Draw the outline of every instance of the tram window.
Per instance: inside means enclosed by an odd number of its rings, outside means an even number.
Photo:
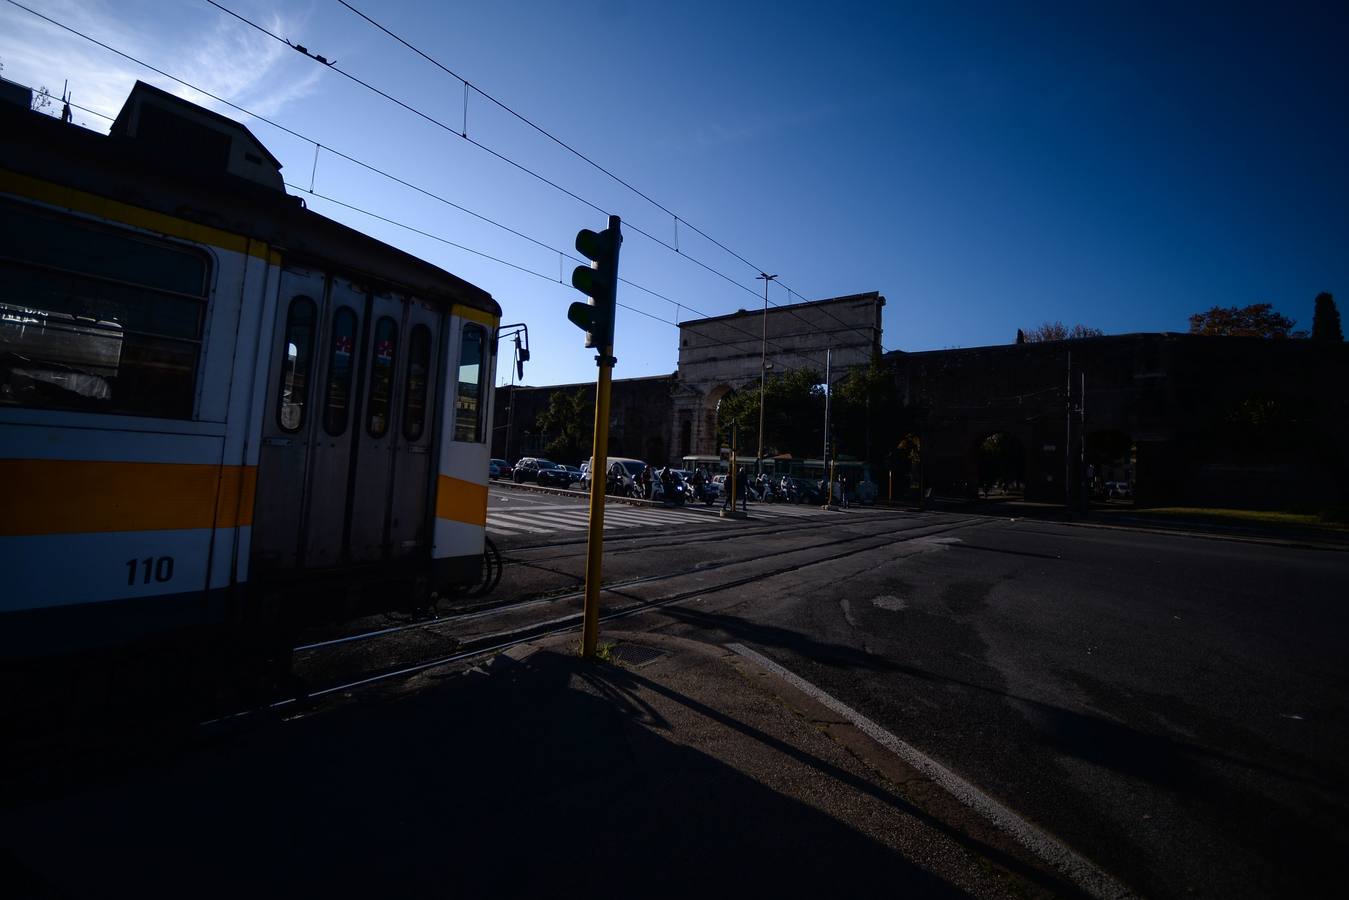
[[[345,432],[348,424],[348,412],[352,379],[357,318],[355,312],[347,307],[342,307],[334,314],[331,341],[329,350],[327,384],[323,423],[325,431],[332,436],[339,436]]]
[[[0,248],[0,404],[176,418],[191,418],[210,271],[206,256],[189,249],[79,220],[0,203],[0,229],[6,236]]]
[[[285,350],[278,387],[278,424],[283,431],[298,432],[304,423],[308,392],[308,380],[312,365],[312,353],[317,312],[314,302],[307,296],[297,296],[292,300],[288,311],[284,337]]]
[[[418,441],[424,432],[430,359],[431,333],[427,325],[417,325],[411,331],[404,399],[403,434],[408,441]]]
[[[487,369],[484,356],[485,332],[481,326],[465,322],[462,333],[456,395],[454,440],[465,442],[483,442],[483,418],[480,400],[485,394],[484,383]]]
[[[397,324],[391,317],[382,317],[377,323],[375,330],[369,381],[369,393],[367,407],[367,433],[374,438],[381,438],[387,433],[389,422],[390,404],[395,367],[397,336]]]

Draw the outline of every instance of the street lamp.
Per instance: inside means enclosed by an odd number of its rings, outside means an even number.
[[[769,282],[778,278],[776,274],[771,275],[761,272],[755,279],[764,281],[764,302],[761,344],[761,373],[758,438],[758,450],[756,458],[756,475],[761,473],[764,442],[764,410],[766,359],[766,341]]]

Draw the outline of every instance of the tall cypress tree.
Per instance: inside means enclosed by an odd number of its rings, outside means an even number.
[[[1331,294],[1327,292],[1321,292],[1316,298],[1311,339],[1330,341],[1343,341],[1340,319],[1339,314]]]

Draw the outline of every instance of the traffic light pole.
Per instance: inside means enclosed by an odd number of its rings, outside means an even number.
[[[600,596],[602,585],[603,525],[607,474],[607,453],[612,369],[616,363],[613,353],[618,261],[622,238],[620,217],[610,215],[607,229],[599,233],[583,228],[576,237],[576,249],[593,262],[591,266],[579,266],[573,271],[572,285],[590,297],[589,302],[573,302],[568,309],[567,318],[586,332],[585,346],[596,348],[598,371],[592,459],[585,590],[583,614],[582,656],[593,659],[597,655]]]
[[[591,486],[583,622],[582,656],[593,659],[597,652],[603,549],[603,525],[607,479],[607,447],[612,368],[615,362],[611,345],[603,348],[602,355],[595,357],[599,368],[597,382],[596,407],[593,438],[593,459],[591,471]]]

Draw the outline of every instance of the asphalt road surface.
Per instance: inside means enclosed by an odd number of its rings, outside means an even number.
[[[647,614],[646,627],[703,639],[747,644],[838,698],[951,768],[1145,896],[1342,896],[1340,864],[1349,846],[1349,644],[1345,585],[1349,583],[1349,553],[1004,519],[967,519],[971,524],[918,540],[896,541]],[[828,534],[891,530],[905,515],[884,513],[836,520]],[[732,542],[743,554],[770,553],[784,538],[747,527]],[[925,523],[957,519],[928,515]]]

